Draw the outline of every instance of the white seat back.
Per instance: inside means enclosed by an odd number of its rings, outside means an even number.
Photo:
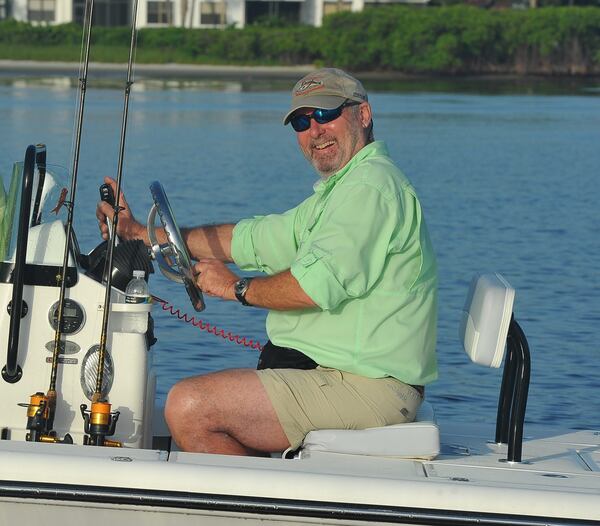
[[[463,312],[459,335],[465,351],[472,361],[484,366],[497,368],[501,365],[505,350],[508,331],[513,310],[513,305],[515,294],[514,288],[498,273],[477,275],[472,281]]]

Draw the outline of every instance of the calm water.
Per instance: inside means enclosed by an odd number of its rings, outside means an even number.
[[[529,338],[533,366],[527,422],[561,421],[571,427],[600,427],[600,276],[599,202],[600,198],[600,90],[568,89],[547,96],[520,86],[507,95],[465,83],[458,89],[424,84],[408,91],[372,86],[376,138],[386,140],[395,159],[418,189],[438,254],[440,270],[439,357],[441,378],[427,392],[440,417],[458,416],[470,421],[494,421],[500,373],[471,365],[459,346],[457,328],[466,290],[473,273],[498,270],[517,288],[515,314]],[[133,85],[123,185],[138,217],[144,219],[151,204],[147,185],[156,178],[164,183],[180,225],[236,220],[254,214],[287,210],[309,194],[315,177],[298,150],[292,132],[280,124],[289,94],[281,88],[247,91],[235,83],[144,83]],[[76,93],[66,78],[37,82],[3,78],[0,84],[0,170],[6,175],[13,160],[20,160],[28,143],[46,142],[51,163],[69,165]],[[123,93],[121,88],[91,86],[87,96],[76,215],[77,234],[83,249],[89,252],[99,241],[94,211],[102,176],[116,171]],[[170,385],[183,376],[222,368],[254,366],[257,354],[185,325],[155,309],[159,398],[162,402]],[[223,328],[264,341],[264,312],[208,298],[202,319]],[[156,274],[151,281],[151,291],[187,311],[192,311],[182,287]]]

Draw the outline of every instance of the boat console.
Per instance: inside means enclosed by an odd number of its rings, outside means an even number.
[[[2,438],[13,440],[30,440],[37,435],[31,428],[37,410],[36,403],[46,391],[51,378],[60,304],[59,300],[63,259],[67,238],[66,218],[70,203],[64,174],[61,169],[36,163],[38,147],[29,147],[24,162],[15,164],[8,192],[2,192],[4,206],[0,231],[0,250],[2,274],[0,285],[0,347],[3,358],[0,396],[4,401],[0,424]],[[65,291],[56,372],[56,396],[52,432],[53,440],[62,441],[67,435],[75,443],[84,444],[85,435],[81,404],[89,405],[94,394],[106,287],[104,273],[106,242],[89,255],[81,255],[73,232],[68,254]],[[121,244],[117,252],[113,273],[108,330],[106,337],[108,351],[105,355],[102,395],[110,398],[114,410],[119,413],[119,422],[113,440],[127,447],[150,447],[155,384],[150,345],[153,341],[151,322],[142,334],[127,321],[131,313],[142,313],[149,319],[152,304],[126,305],[124,290],[134,268],[152,272],[149,254],[137,244]]]

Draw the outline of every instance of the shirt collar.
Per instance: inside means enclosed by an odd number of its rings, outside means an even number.
[[[357,165],[364,160],[373,156],[388,156],[388,151],[384,141],[375,141],[366,145],[360,150],[355,155],[348,163],[337,172],[326,178],[321,178],[316,181],[313,186],[314,191],[318,193],[322,193],[329,190],[342,178]]]

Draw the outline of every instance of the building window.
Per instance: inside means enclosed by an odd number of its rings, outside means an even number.
[[[302,2],[288,1],[282,1],[248,0],[246,3],[246,24],[258,24],[266,22],[272,22],[281,21],[290,24],[296,24],[300,22],[300,11]]]
[[[200,25],[223,25],[226,23],[225,8],[225,2],[212,2],[202,1],[200,4]]]
[[[55,0],[29,0],[27,5],[28,13],[28,21],[33,22],[53,22],[55,19]]]
[[[130,26],[130,0],[95,0],[94,6],[93,21],[95,26]],[[86,4],[85,0],[73,0],[73,21],[83,25],[86,11]]]
[[[93,23],[99,26],[128,26],[130,23],[130,4],[129,0],[96,0],[94,6]]]
[[[352,4],[351,2],[334,0],[336,1],[324,2],[323,7],[323,15],[325,16],[327,15],[345,11],[351,11]]]
[[[173,18],[173,1],[149,1],[147,4],[147,24],[164,24],[171,25]]]

